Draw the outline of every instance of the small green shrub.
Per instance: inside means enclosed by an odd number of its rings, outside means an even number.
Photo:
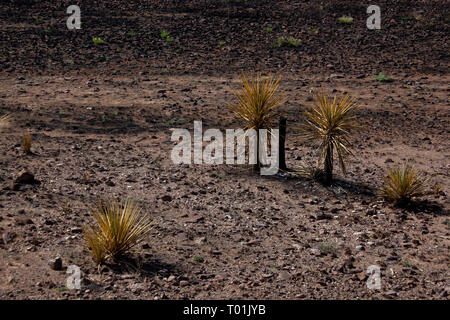
[[[387,76],[386,76],[384,72],[381,72],[377,75],[379,76],[374,76],[375,80],[381,82],[393,82],[393,79]]]
[[[99,45],[104,44],[104,40],[102,40],[102,39],[98,37],[94,37],[93,39],[93,43],[96,45]]]
[[[301,40],[297,39],[293,37],[278,37],[276,45],[279,47],[297,47],[301,44]]]
[[[338,19],[338,23],[343,24],[352,24],[353,22],[353,18],[348,16],[343,16],[339,18]]]
[[[160,33],[161,38],[165,38],[169,37],[170,34],[171,33],[165,30],[161,30]]]

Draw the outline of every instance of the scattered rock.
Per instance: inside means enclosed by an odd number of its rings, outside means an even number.
[[[170,275],[167,279],[168,282],[172,282],[177,278],[173,275]]]
[[[20,226],[28,224],[33,224],[33,222],[30,218],[18,217],[20,218],[16,218],[15,221],[16,225]]]
[[[20,171],[18,175],[14,181],[14,185],[21,184],[31,184],[35,182],[34,175],[30,172],[25,169],[21,171]]]
[[[442,297],[446,297],[450,295],[450,287],[446,287],[442,292],[440,296]]]
[[[62,270],[62,258],[60,257],[55,257],[57,258],[48,261],[48,263],[51,268],[52,269],[57,271]]]
[[[204,220],[204,217],[200,215],[193,215],[195,216],[191,216],[184,219],[184,222],[187,223],[196,223],[202,220]]]
[[[82,233],[83,229],[82,231],[82,228],[78,227],[74,227],[70,229],[71,231],[71,233]]]
[[[396,291],[391,290],[389,291],[388,291],[385,293],[384,294],[385,297],[389,298],[393,298],[399,295],[398,294]]]
[[[8,243],[12,242],[13,238],[14,240],[15,234],[10,232],[5,232],[4,234],[3,232],[2,239],[4,244],[8,244]]]
[[[290,280],[292,276],[291,275],[291,274],[285,271],[281,271],[278,276],[278,279],[281,280],[285,281]]]
[[[185,280],[181,280],[179,283],[180,288],[181,287],[185,287],[189,285],[189,282]]]
[[[323,212],[320,212],[316,214],[316,219],[319,220],[327,220],[332,219],[332,216]]]
[[[206,237],[202,236],[204,237],[201,237],[199,238],[194,241],[195,243],[201,245],[199,244],[206,243],[207,240]]]
[[[165,195],[161,197],[162,200],[166,202],[172,201],[173,198],[171,198],[173,197],[169,195]]]

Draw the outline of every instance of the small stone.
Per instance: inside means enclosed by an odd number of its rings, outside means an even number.
[[[397,292],[396,292],[392,290],[389,291],[384,294],[386,297],[390,297],[390,298],[394,297],[398,295]]]
[[[204,217],[200,215],[193,215],[195,216],[191,216],[184,219],[184,222],[189,223],[196,223],[204,219]]]
[[[173,275],[170,275],[167,279],[168,282],[172,282],[177,278]]]
[[[52,269],[57,271],[62,270],[62,261],[61,257],[56,257],[55,259],[49,260],[49,262],[48,263],[51,268]]]
[[[82,233],[82,228],[78,227],[73,227],[72,229],[71,227],[71,232],[74,233]]]
[[[8,244],[9,243],[14,239],[15,235],[15,234],[9,232],[5,232],[5,234],[4,232],[2,236],[3,242],[4,244]]]
[[[29,224],[33,224],[33,222],[30,218],[26,218],[20,217],[15,219],[16,225],[22,226],[23,225]]]
[[[285,271],[283,271],[279,273],[278,278],[280,280],[286,281],[291,279],[291,274]]]
[[[332,219],[332,216],[323,212],[320,212],[316,214],[316,219],[319,220],[325,220]]]
[[[204,237],[201,237],[195,240],[194,242],[197,244],[201,244],[207,242],[207,241],[206,237],[202,236]]]
[[[364,272],[359,273],[358,275],[358,279],[361,281],[365,281],[368,277],[369,276],[365,273],[367,272],[362,271]]]
[[[34,175],[28,171],[24,169],[25,170],[20,171],[18,175],[14,181],[14,184],[31,184],[35,182]]]
[[[185,280],[181,280],[179,283],[179,284],[180,287],[184,287],[189,285],[189,282]]]
[[[359,251],[364,251],[365,249],[365,247],[361,245],[359,245],[354,248]]]

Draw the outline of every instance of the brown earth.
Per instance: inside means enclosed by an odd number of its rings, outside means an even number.
[[[181,1],[80,1],[83,29],[68,31],[65,24],[68,1],[11,0],[0,3],[0,115],[11,113],[15,124],[0,135],[0,299],[357,299],[448,299],[450,293],[449,268],[449,110],[448,37],[449,1],[377,1],[382,10],[382,32],[366,29],[366,6],[352,1]],[[281,89],[287,98],[281,109],[288,119],[287,160],[289,168],[315,163],[317,157],[312,145],[300,143],[294,127],[303,121],[302,110],[311,106],[311,90],[321,89],[337,95],[348,93],[356,97],[361,108],[358,114],[364,129],[353,136],[354,155],[349,160],[347,175],[337,170],[335,183],[329,188],[315,181],[288,175],[258,176],[246,165],[173,165],[171,158],[171,128],[193,129],[193,120],[203,120],[203,128],[237,128],[243,124],[231,120],[226,104],[233,101],[232,91],[239,88],[239,72],[245,70],[282,73]],[[127,263],[96,267],[85,248],[81,227],[90,220],[89,208],[99,197],[134,198],[156,221],[148,239],[138,246]],[[408,162],[424,172],[430,180],[428,190],[437,189],[408,208],[396,208],[375,195],[387,167]],[[66,290],[67,266],[74,264],[82,268],[82,290]],[[381,291],[366,288],[366,269],[373,264],[381,267]],[[279,36],[292,36],[303,41],[299,47],[273,47]],[[14,180],[24,168],[34,174],[35,183],[13,185]],[[32,134],[32,154],[24,155],[21,144],[24,134]],[[395,81],[387,83],[375,81],[373,76],[383,71]],[[354,17],[353,25],[341,25],[335,21],[344,14]],[[62,270],[52,270],[47,261],[62,257]],[[159,36],[162,29],[169,31],[174,41],[168,42]],[[105,40],[104,45],[93,45],[93,36]]]

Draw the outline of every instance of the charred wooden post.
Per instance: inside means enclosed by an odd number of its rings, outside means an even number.
[[[286,118],[284,117],[280,117],[279,124],[279,139],[278,143],[279,147],[279,170],[287,170],[287,168],[285,158],[285,148],[286,128]]]

